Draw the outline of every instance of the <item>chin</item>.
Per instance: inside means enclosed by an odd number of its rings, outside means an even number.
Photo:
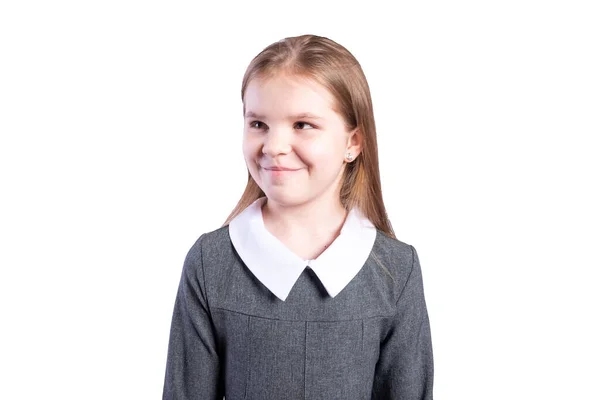
[[[296,190],[292,188],[279,188],[267,188],[267,190],[262,189],[268,199],[283,206],[293,206],[301,204],[308,200],[308,196],[303,195]]]

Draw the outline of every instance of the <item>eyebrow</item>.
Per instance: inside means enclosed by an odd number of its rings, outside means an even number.
[[[302,113],[295,115],[290,116],[287,118],[291,120],[296,119],[301,119],[305,118],[314,119],[323,119],[323,118],[307,112],[303,113]],[[266,119],[266,117],[262,115],[257,114],[251,111],[247,111],[245,115],[245,118],[247,118]]]

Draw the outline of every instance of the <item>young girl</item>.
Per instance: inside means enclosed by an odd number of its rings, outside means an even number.
[[[395,239],[382,199],[374,118],[369,88],[359,63],[344,47],[325,37],[306,35],[284,39],[269,46],[253,59],[244,76],[241,90],[244,115],[243,151],[249,174],[244,193],[223,227],[200,236],[186,256],[172,319],[163,399],[325,399],[329,400],[380,399],[432,399],[433,373],[432,349],[419,260],[414,247]]]

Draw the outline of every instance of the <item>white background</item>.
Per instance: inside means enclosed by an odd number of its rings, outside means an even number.
[[[249,61],[267,45],[284,37],[310,33],[329,37],[348,48],[361,63],[370,84],[375,109],[385,203],[398,238],[416,247],[421,260],[434,343],[435,399],[600,399],[597,382],[599,367],[598,288],[599,248],[600,14],[593,1],[419,1],[387,5],[325,1],[224,3],[218,6],[193,2],[123,1],[4,1],[0,7],[0,321],[0,399],[155,399],[161,397],[171,316],[183,259],[198,235],[221,226],[241,195],[247,175],[241,152],[242,117],[241,80]]]

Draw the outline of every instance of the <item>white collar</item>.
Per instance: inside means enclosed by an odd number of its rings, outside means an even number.
[[[284,302],[295,283],[307,266],[313,270],[331,297],[341,292],[360,270],[369,256],[376,238],[376,228],[357,208],[350,210],[339,235],[329,247],[314,260],[304,260],[293,252],[266,229],[262,215],[262,207],[267,197],[260,197],[229,222],[229,233],[232,243],[242,260],[255,276],[274,294]]]

